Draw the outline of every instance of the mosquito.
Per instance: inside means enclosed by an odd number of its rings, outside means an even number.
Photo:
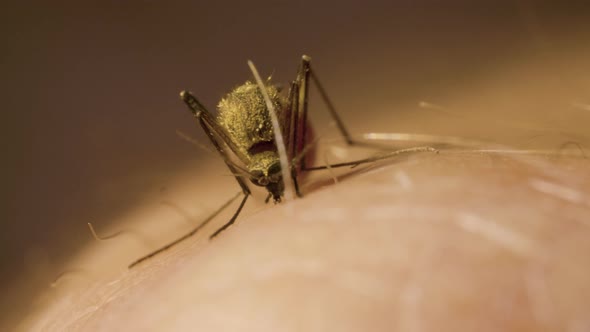
[[[303,54],[295,80],[291,82],[287,98],[282,95],[279,87],[271,82],[270,78],[263,82],[253,64],[248,62],[255,78],[255,82],[248,81],[229,92],[218,104],[218,113],[215,117],[194,95],[187,91],[181,91],[180,96],[211,142],[240,186],[241,191],[224,204],[189,233],[132,263],[130,268],[170,248],[195,234],[239,197],[243,195],[241,202],[231,219],[213,233],[210,238],[215,237],[232,225],[238,217],[251,193],[247,180],[255,186],[264,187],[268,192],[266,203],[271,199],[276,203],[280,202],[290,189],[286,184],[293,182],[295,194],[299,197],[303,196],[300,187],[300,177],[303,172],[342,167],[352,167],[392,157],[397,154],[416,151],[435,151],[429,147],[420,147],[400,150],[374,157],[336,164],[308,167],[307,163],[313,161],[313,135],[308,119],[308,94],[310,82],[315,85],[338,129],[347,145],[372,145],[367,142],[353,140],[320,82],[311,67],[311,58]]]

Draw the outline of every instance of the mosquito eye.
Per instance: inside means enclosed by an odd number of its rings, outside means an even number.
[[[259,185],[264,186],[268,185],[269,181],[269,178],[264,176],[263,176],[259,178],[258,177],[257,181]]]
[[[281,177],[281,173],[275,173],[270,176],[269,177],[270,182],[277,183],[278,183]]]
[[[269,168],[268,174],[274,175],[276,174],[280,174],[281,172],[281,166],[279,162],[272,164]]]
[[[255,184],[258,184],[261,178],[265,177],[264,176],[262,172],[258,170],[255,170],[251,172],[250,177],[250,181]]]

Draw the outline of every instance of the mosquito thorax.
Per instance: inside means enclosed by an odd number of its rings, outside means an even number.
[[[248,171],[251,182],[255,185],[265,187],[275,202],[279,202],[284,191],[284,186],[281,173],[280,161],[275,140],[275,136],[269,112],[260,89],[256,83],[248,81],[229,92],[218,104],[218,115],[217,119],[239,151],[238,156]],[[278,117],[283,118],[287,100],[281,95],[277,86],[271,83],[270,78],[266,81],[265,86]]]
[[[265,144],[272,143],[272,148],[276,149],[274,142],[275,138],[270,116],[263,97],[258,86],[254,83],[248,81],[243,84],[235,88],[226,95],[218,104],[218,122],[227,132],[242,154],[248,158],[260,150],[261,142],[263,147],[262,150],[267,150],[271,147],[264,147]],[[280,93],[277,87],[271,83],[267,80],[266,88],[279,118],[283,116],[286,100]]]

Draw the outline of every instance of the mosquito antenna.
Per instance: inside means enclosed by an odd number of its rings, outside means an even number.
[[[227,162],[231,164],[234,167],[241,171],[245,174],[252,175],[247,169],[239,165],[232,161],[233,160],[228,159]],[[243,174],[234,174],[237,176],[243,176]]]
[[[415,147],[404,149],[397,150],[387,153],[363,159],[356,160],[352,161],[333,164],[329,165],[324,165],[311,167],[304,169],[307,171],[325,170],[343,167],[349,167],[354,168],[361,165],[375,162],[392,158],[399,155],[418,152],[431,152],[438,153],[438,150],[428,146],[421,146],[419,147]]]
[[[269,112],[273,128],[281,166],[281,171],[285,189],[284,190],[284,196],[286,201],[293,200],[294,194],[292,179],[290,173],[290,168],[285,145],[278,118],[275,110],[266,88],[257,70],[252,61],[248,60],[248,64],[259,87],[264,99]]]
[[[240,177],[244,178],[244,174],[236,172],[224,172],[219,176],[226,177],[230,176],[233,177]]]
[[[198,148],[212,154],[216,153],[215,152],[189,135],[179,130],[176,130],[176,134],[182,139],[193,145]]]
[[[245,176],[245,174],[249,176],[253,176],[253,174],[245,168],[244,167],[237,164],[235,162],[228,158],[227,161],[230,164],[237,169],[237,170],[243,172],[241,173],[235,172],[231,172],[228,174],[227,173],[223,174],[224,176],[228,175],[232,176],[236,177],[240,177],[244,178]]]
[[[191,237],[192,236],[205,226],[213,219],[218,215],[233,202],[241,195],[244,194],[241,190],[233,197],[219,208],[212,214],[203,221],[192,230],[188,233],[181,237],[154,251],[149,254],[142,257],[132,263],[127,267],[130,269],[144,261],[160,253],[165,251],[179,243]],[[242,207],[245,202],[245,200],[242,201]],[[234,214],[234,218],[238,215]],[[240,209],[236,212],[239,213]],[[218,235],[215,232],[214,235]],[[247,195],[244,197],[248,197]]]

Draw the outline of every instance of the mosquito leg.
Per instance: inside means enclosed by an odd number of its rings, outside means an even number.
[[[181,93],[181,97],[195,116],[208,137],[209,137],[212,143],[220,154],[230,171],[242,189],[245,196],[236,212],[229,222],[224,225],[214,233],[210,238],[215,237],[233,223],[241,211],[248,197],[251,193],[248,186],[236,168],[231,161],[228,154],[223,148],[218,139],[221,139],[234,153],[238,154],[239,150],[233,146],[233,142],[228,137],[224,130],[217,123],[215,119],[209,111],[191,94],[189,92],[183,91]]]
[[[309,76],[313,82],[317,89],[322,99],[327,107],[330,114],[336,123],[337,127],[344,139],[348,146],[364,146],[381,149],[388,149],[385,146],[362,141],[354,140],[350,134],[343,121],[337,111],[334,105],[320,81],[315,71],[311,68],[310,64],[309,57],[304,56],[304,60],[302,62],[303,67],[304,65],[306,71],[309,72]],[[304,106],[307,107],[307,101]],[[307,99],[307,96],[304,97]]]
[[[311,144],[307,142],[308,136],[307,130],[308,122],[307,120],[308,108],[309,81],[311,76],[328,108],[347,144],[352,145],[357,144],[352,139],[330,100],[312,70],[310,64],[311,58],[303,54],[296,79],[293,83],[292,89],[294,92],[291,102],[292,108],[296,111],[292,118],[294,123],[291,126],[294,132],[294,140],[293,177],[296,178],[298,172],[310,170],[306,164],[305,152],[307,153]]]
[[[298,141],[299,136],[297,134],[300,128],[299,123],[299,86],[297,81],[292,81],[288,99],[290,104],[289,107],[288,130],[288,151],[291,164],[291,177],[294,184],[296,194],[299,198],[303,196],[300,190],[297,175],[299,168],[297,156],[299,152],[298,149],[300,145]]]
[[[165,251],[179,243],[189,238],[195,234],[211,221],[215,217],[224,210],[240,196],[243,192],[238,192],[237,194],[225,203],[209,216],[200,224],[188,233],[181,237],[173,241],[153,252],[138,259],[129,265],[129,268],[132,268],[137,265],[144,261],[153,257],[160,253]],[[233,218],[231,219],[235,219],[241,208],[236,211]],[[242,205],[245,200],[244,198]]]
[[[339,115],[334,105],[328,95],[323,86],[320,82],[315,73],[311,68],[309,58],[305,59],[305,55],[302,64],[305,68],[304,70],[309,73],[306,78],[306,81],[310,75],[322,99],[326,105],[331,116],[333,117],[340,132],[348,145],[355,145],[357,142],[354,141]],[[307,99],[307,96],[304,97]]]
[[[296,79],[292,82],[289,94],[289,112],[287,128],[288,128],[288,150],[290,154],[291,168],[291,177],[293,181],[297,197],[303,196],[300,190],[298,178],[299,173],[305,166],[304,149],[306,145],[307,127],[307,97],[309,74],[309,64],[310,58],[304,55],[300,66],[299,67]]]
[[[226,164],[245,194],[250,194],[249,188],[241,176],[232,162],[228,154],[224,149],[219,141],[220,140],[232,150],[241,160],[245,160],[246,158],[242,156],[238,149],[225,131],[217,122],[212,114],[190,93],[186,91],[182,91],[180,95],[182,100],[186,103],[189,109],[198,121],[207,136]]]
[[[309,79],[310,77],[327,107],[330,114],[335,121],[339,130],[348,146],[365,146],[374,148],[385,149],[382,145],[353,140],[352,137],[344,124],[335,107],[317,76],[314,70],[312,70],[309,57],[304,55],[302,59],[301,65],[297,79],[300,86],[300,93],[299,104],[303,119],[302,126],[303,124],[302,134],[305,138],[307,123],[307,107]],[[437,151],[430,147],[417,147],[413,148],[392,151],[387,153],[372,157],[343,163],[328,165],[309,167],[305,166],[305,159],[303,156],[297,157],[301,159],[301,170],[308,171],[328,169],[348,166],[355,167],[362,164],[369,163],[390,158],[405,153],[431,151]],[[305,154],[305,148],[301,150]]]
[[[235,212],[231,219],[225,224],[212,234],[209,238],[211,239],[217,236],[218,235],[234,223],[236,219],[240,213],[247,200],[249,196],[250,195],[244,195],[244,196],[238,208]]]
[[[309,78],[310,72],[310,63],[311,59],[308,55],[303,55],[296,79],[298,87],[297,100],[297,123],[300,128],[297,128],[296,135],[298,135],[298,139],[296,140],[297,148],[297,152],[302,152],[305,148],[307,144],[307,128],[308,122],[307,118],[308,108]],[[306,160],[305,156],[301,156],[299,160],[300,164],[300,169],[306,169]]]
[[[230,205],[240,194],[244,195],[242,202],[230,220],[230,221],[214,232],[210,238],[217,235],[231,225],[239,215],[248,197],[251,193],[248,186],[236,168],[231,161],[227,153],[218,140],[220,140],[233,151],[237,154],[239,153],[237,149],[224,131],[217,123],[213,116],[193,95],[186,91],[182,91],[180,95],[182,100],[185,102],[201,126],[213,145],[220,155],[238,183],[242,190],[241,192],[223,205],[198,226],[190,232],[165,246],[133,262],[129,267],[130,268],[168,249],[193,235],[197,232],[222,211]]]
[[[363,164],[375,162],[388,159],[404,154],[422,152],[431,152],[438,153],[438,150],[432,147],[426,146],[422,146],[418,147],[414,147],[405,149],[401,149],[393,151],[379,155],[367,158],[346,162],[327,165],[316,166],[307,168],[306,167],[305,171],[312,171],[321,170],[344,167],[349,167],[353,168]]]

